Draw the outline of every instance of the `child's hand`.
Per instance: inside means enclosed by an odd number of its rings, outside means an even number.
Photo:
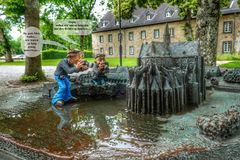
[[[82,64],[79,62],[77,62],[76,67],[76,68],[80,70]]]
[[[77,64],[77,68],[81,71],[83,71],[87,69],[88,69],[88,67],[86,63],[86,61],[82,60],[80,60]]]

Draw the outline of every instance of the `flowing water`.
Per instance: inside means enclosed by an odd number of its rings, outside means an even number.
[[[34,92],[24,93],[23,99],[29,96],[36,100],[25,104],[23,100],[17,100],[22,104],[16,105],[7,111],[8,105],[13,106],[12,98],[1,97],[7,101],[0,104],[0,133],[6,135],[10,136],[17,142],[39,149],[59,155],[73,155],[76,157],[82,157],[95,159],[116,157],[125,159],[131,157],[140,158],[144,156],[155,155],[168,150],[184,145],[192,145],[200,147],[209,147],[220,143],[207,139],[199,134],[198,130],[195,124],[197,116],[204,114],[208,114],[225,111],[230,105],[240,102],[239,94],[234,93],[216,92],[201,106],[184,114],[178,115],[174,115],[170,117],[163,117],[147,115],[138,115],[127,111],[125,98],[106,99],[99,99],[84,101],[77,103],[67,104],[64,109],[63,114],[67,123],[60,129],[60,118],[56,113],[51,110],[51,106],[48,100],[43,98]]]

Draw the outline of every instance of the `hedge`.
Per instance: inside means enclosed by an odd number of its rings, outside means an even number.
[[[218,61],[222,61],[226,60],[227,61],[238,60],[239,62],[240,58],[240,55],[236,54],[238,53],[227,54],[223,54],[219,53],[221,54],[217,54],[217,59]]]
[[[67,54],[67,50],[63,50],[49,49],[50,50],[46,50],[42,51],[42,58],[43,60],[48,59],[61,59],[66,58]],[[84,52],[85,58],[92,58],[93,56],[93,55],[92,51],[87,50],[85,51]]]

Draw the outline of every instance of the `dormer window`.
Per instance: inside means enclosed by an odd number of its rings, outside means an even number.
[[[129,21],[129,23],[135,23],[138,18],[137,16],[133,16]]]
[[[108,21],[104,20],[101,22],[101,27],[106,27],[108,25]]]
[[[173,13],[174,12],[169,11],[167,13],[166,11],[165,17],[172,17]]]
[[[115,23],[115,25],[119,25],[119,21],[116,20]]]
[[[165,17],[168,18],[173,16],[174,12],[175,11],[171,9],[167,9],[165,13]]]
[[[154,14],[150,12],[147,12],[146,16],[146,20],[152,20],[154,16]]]

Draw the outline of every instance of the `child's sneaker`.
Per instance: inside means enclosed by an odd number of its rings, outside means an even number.
[[[55,108],[59,110],[63,110],[64,108],[63,109],[64,101],[60,100],[56,102],[54,106]]]

